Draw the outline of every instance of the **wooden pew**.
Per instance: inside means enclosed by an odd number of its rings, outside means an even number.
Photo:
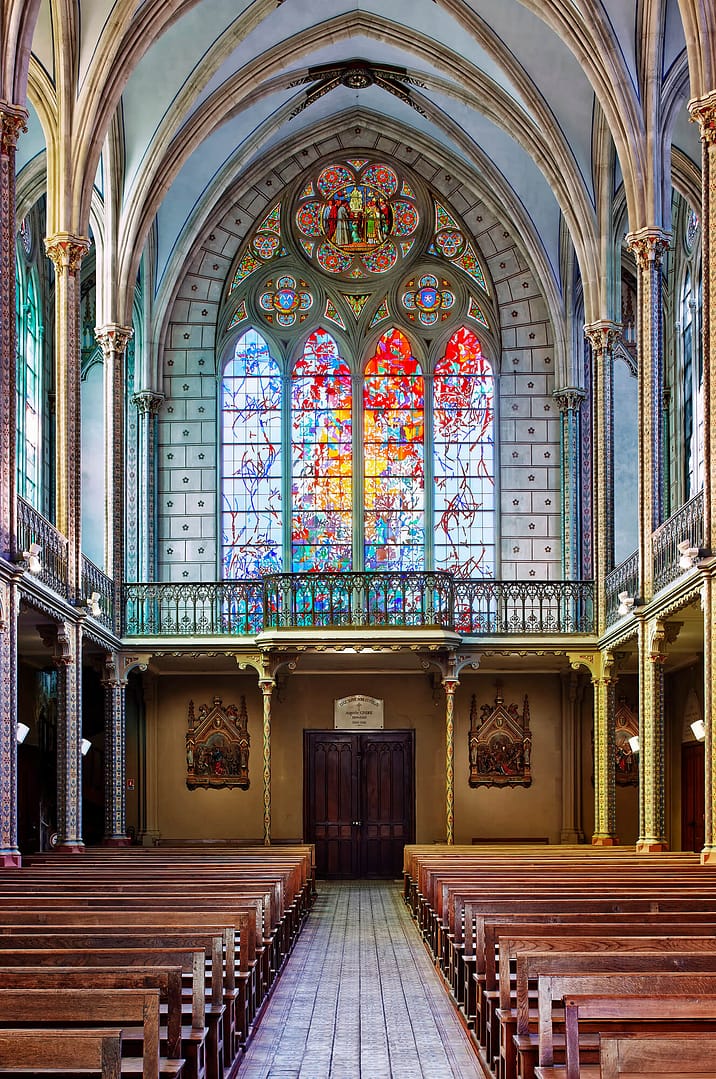
[[[716,1036],[705,1034],[693,1035],[609,1034],[601,1038],[600,1053],[600,1069],[601,1079],[636,1079],[647,1076],[651,1079],[690,1079],[697,1077],[712,1079],[715,1073],[713,1061],[716,1057]]]
[[[18,1074],[37,1075],[40,1069],[44,1075],[76,1074],[78,1070],[100,1072],[103,1079],[121,1079],[121,1046],[122,1030],[115,1028],[34,1030],[8,1028],[0,1030],[0,1075],[7,1071]]]

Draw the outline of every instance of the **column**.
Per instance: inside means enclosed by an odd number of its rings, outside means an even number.
[[[692,120],[699,123],[702,146],[702,195],[701,218],[703,294],[702,326],[703,360],[704,462],[703,512],[704,518],[704,544],[707,550],[716,553],[716,89],[703,98],[689,103]],[[704,624],[704,721],[706,730],[705,745],[705,846],[701,856],[702,863],[716,865],[716,750],[713,730],[716,695],[716,594],[712,565],[704,569],[703,600]]]
[[[639,585],[642,599],[648,601],[654,593],[653,578],[652,533],[663,521],[663,297],[662,260],[669,247],[669,236],[659,228],[646,228],[627,236],[629,245],[636,258],[637,277],[638,423],[639,427],[638,456],[639,543],[638,547]]]
[[[260,679],[259,683],[263,696],[263,815],[264,845],[271,845],[271,698],[275,682],[271,679]]]
[[[580,707],[583,689],[580,677],[576,669],[561,673],[562,705],[561,753],[562,759],[562,821],[560,835],[560,844],[576,844],[583,840],[581,804],[581,742]]]
[[[593,470],[594,500],[593,509],[595,525],[594,550],[594,572],[597,624],[597,634],[601,635],[606,630],[606,597],[605,578],[614,565],[614,539],[613,528],[614,506],[614,444],[613,421],[613,352],[621,328],[618,323],[602,320],[585,326],[585,335],[591,344],[593,361]]]
[[[612,653],[600,653],[598,667],[592,674],[592,682],[594,689],[594,775],[595,797],[594,814],[595,818],[592,845],[603,846],[617,845],[616,820],[615,729],[615,688],[614,663]]]
[[[586,394],[584,390],[576,387],[566,387],[552,393],[560,412],[561,503],[563,538],[562,571],[564,580],[578,580],[582,578],[581,554],[581,530],[582,526],[581,503],[581,424],[580,409]]]
[[[147,389],[134,395],[132,399],[138,410],[138,451],[137,455],[139,495],[138,500],[139,513],[138,542],[138,579],[143,582],[156,580],[156,521],[157,517],[156,494],[156,455],[157,427],[156,418],[165,396]]]
[[[665,835],[664,746],[664,681],[663,668],[666,658],[667,634],[665,624],[658,619],[647,620],[639,617],[639,836],[636,846],[637,853],[645,854],[668,850]]]
[[[159,756],[157,732],[158,726],[158,680],[153,674],[148,673],[143,676],[142,684],[144,699],[144,739],[140,741],[140,826],[142,845],[148,847],[155,846],[161,837],[159,826]]]
[[[14,571],[11,577],[0,576],[0,868],[20,867],[21,859],[17,843],[17,677],[17,625],[19,602],[17,579],[22,571]]]
[[[15,174],[16,144],[21,131],[26,130],[25,123],[28,115],[26,109],[0,101],[0,459],[2,466],[0,473],[0,556],[11,561],[16,553],[16,314],[16,241]]]
[[[126,679],[120,676],[117,655],[107,655],[105,662],[103,684],[105,692],[105,751],[104,758],[105,780],[105,817],[103,846],[127,846],[130,842],[126,832],[126,722],[125,709]]]
[[[56,527],[67,538],[69,547],[68,584],[70,598],[78,597],[81,581],[81,447],[80,434],[81,414],[80,391],[81,356],[80,315],[80,268],[82,259],[89,248],[89,240],[62,232],[45,239],[46,252],[55,267],[55,358],[56,382]]]
[[[64,622],[59,625],[52,624],[38,628],[45,644],[53,650],[53,660],[58,669],[57,736],[57,828],[59,837],[58,850],[79,854],[84,851],[82,832],[82,767],[81,658],[82,622]]]
[[[124,500],[125,451],[124,406],[124,364],[126,347],[133,333],[132,329],[111,324],[95,329],[95,337],[102,349],[104,360],[105,453],[105,568],[113,583],[113,625],[116,632],[121,630],[122,582],[124,578],[124,537],[125,523]]]
[[[446,696],[446,758],[445,762],[446,802],[446,843],[450,845],[454,844],[454,695],[460,681],[453,678],[445,678],[442,682]]]

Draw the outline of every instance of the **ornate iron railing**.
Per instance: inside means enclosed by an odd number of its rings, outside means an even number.
[[[618,607],[620,602],[618,597],[621,592],[627,592],[630,597],[636,598],[638,591],[638,551],[634,553],[607,574],[605,582],[606,602],[606,624],[611,625],[619,619]]]
[[[68,541],[51,523],[22,497],[17,497],[17,542],[20,553],[29,551],[32,544],[38,544],[41,549],[39,553],[40,571],[37,578],[62,596],[68,597]]]
[[[485,580],[457,580],[445,572],[351,573],[340,574],[276,574],[257,580],[242,580],[213,583],[137,583],[124,585],[125,611],[124,637],[166,636],[250,636],[276,629],[440,628],[469,636],[512,634],[589,634],[595,630],[593,585],[589,582],[505,582]]]
[[[703,492],[700,492],[676,512],[652,534],[652,548],[654,587],[656,591],[664,587],[685,571],[679,565],[680,553],[677,545],[683,541],[687,541],[690,548],[697,549],[703,547],[704,541],[703,506]]]
[[[114,610],[113,583],[111,579],[89,559],[82,555],[81,601],[88,602],[94,594],[98,597],[98,607],[93,615],[100,623],[109,629],[114,629]]]

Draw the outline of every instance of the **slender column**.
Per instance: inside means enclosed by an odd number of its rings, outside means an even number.
[[[271,679],[260,679],[259,683],[263,696],[263,807],[264,845],[271,845],[271,697],[275,682]]]
[[[27,111],[23,108],[0,101],[0,461],[4,462],[0,475],[0,556],[11,560],[16,552],[16,311],[16,241],[15,174],[16,145],[20,132],[26,129]]]
[[[580,496],[581,486],[580,433],[580,409],[586,395],[585,390],[575,387],[567,387],[554,392],[553,396],[560,411],[561,500],[563,537],[562,570],[564,580],[577,580],[582,578],[581,555],[581,511]]]
[[[143,846],[153,846],[160,839],[159,820],[159,756],[157,732],[158,728],[158,690],[157,677],[150,673],[146,673],[142,681],[144,700],[144,739],[143,758],[141,762],[141,810],[142,814],[141,829]]]
[[[594,699],[594,766],[595,788],[595,820],[592,845],[609,846],[619,844],[616,832],[616,811],[615,740],[615,684],[613,655],[607,652],[601,654],[600,669],[593,673]]]
[[[605,578],[614,565],[614,539],[613,526],[614,504],[614,443],[613,420],[613,351],[621,328],[618,323],[602,320],[585,326],[585,334],[591,344],[593,360],[593,416],[594,504],[595,533],[594,550],[594,570],[597,613],[597,632],[600,636],[606,628],[606,599]]]
[[[642,599],[650,600],[654,592],[652,546],[652,535],[663,519],[663,295],[662,260],[669,247],[669,236],[660,229],[646,228],[628,236],[629,245],[636,257],[637,270],[638,423],[639,427],[638,456],[639,543],[638,548],[640,590]]]
[[[704,481],[703,496],[704,546],[710,551],[716,553],[716,89],[706,97],[689,103],[692,120],[699,123],[702,146],[702,196],[701,219],[703,298],[702,322],[703,362]],[[703,599],[704,627],[704,722],[706,730],[705,745],[705,846],[701,856],[702,863],[716,865],[716,757],[713,727],[716,704],[716,592],[714,588],[713,567],[704,570]]]
[[[664,679],[663,668],[666,658],[667,631],[664,623],[657,619],[651,620],[639,619],[639,739],[640,749],[639,772],[639,836],[636,846],[637,853],[652,853],[668,849],[665,837],[664,742]]]
[[[580,676],[575,669],[563,673],[561,678],[562,696],[562,823],[560,835],[560,844],[575,844],[584,838],[581,826],[581,786],[580,751],[581,747],[579,706],[581,698]]]
[[[17,625],[19,597],[16,579],[0,577],[0,868],[19,867],[21,863],[17,831],[17,690]]]
[[[139,489],[138,508],[138,579],[142,581],[156,580],[156,521],[157,517],[156,496],[156,418],[165,395],[146,390],[134,395],[132,399],[138,410],[138,483]]]
[[[80,392],[81,354],[80,318],[80,264],[89,247],[89,240],[66,233],[59,233],[45,239],[46,252],[55,267],[55,354],[56,378],[56,526],[69,542],[68,586],[70,597],[78,597],[81,581],[81,446],[80,431],[81,415]]]
[[[65,622],[39,628],[46,645],[53,648],[53,660],[59,671],[57,717],[57,826],[59,837],[58,849],[73,853],[84,852],[82,833],[82,760],[81,751],[82,729],[81,698],[81,652],[82,630],[81,622]]]
[[[105,662],[103,684],[105,692],[105,819],[103,844],[109,846],[128,846],[130,841],[126,833],[126,710],[126,679],[119,676],[117,655],[107,655]]]
[[[446,695],[446,772],[445,776],[446,786],[446,843],[450,845],[454,844],[454,696],[459,683],[458,679],[446,678],[442,682]]]
[[[116,631],[121,629],[121,592],[124,575],[124,532],[125,524],[124,501],[125,443],[124,414],[124,381],[123,377],[125,350],[133,332],[131,328],[110,324],[95,329],[95,336],[102,350],[104,358],[105,457],[105,568],[113,583],[113,624]]]

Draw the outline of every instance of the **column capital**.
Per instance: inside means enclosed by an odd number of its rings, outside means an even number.
[[[595,352],[602,353],[612,351],[622,331],[622,324],[609,320],[603,319],[584,325],[584,334]]]
[[[639,268],[645,270],[659,268],[664,256],[669,249],[671,240],[671,234],[659,228],[648,226],[642,229],[629,233],[626,238],[628,247],[635,255]]]
[[[133,328],[110,323],[103,326],[94,328],[95,339],[100,346],[106,360],[113,353],[123,353],[134,333]]]
[[[662,666],[667,658],[667,646],[675,642],[682,628],[684,623],[671,621],[667,622],[657,619],[652,627],[649,637],[648,655],[651,662]]]
[[[10,151],[15,149],[20,134],[27,131],[28,112],[26,108],[0,100],[0,154],[7,155]]]
[[[165,399],[164,394],[149,390],[142,390],[132,396],[131,400],[135,405],[139,413],[146,415],[157,415],[160,408]]]
[[[716,91],[713,91],[704,98],[692,99],[687,103],[691,121],[699,124],[700,130],[700,136],[703,142],[711,144],[716,143]]]
[[[44,241],[47,255],[52,261],[57,273],[65,271],[72,275],[76,274],[80,267],[82,260],[89,250],[90,242],[88,238],[77,236],[64,232],[59,232],[50,237],[46,237]]]
[[[460,685],[459,679],[457,678],[446,677],[442,679],[441,683],[447,695],[452,696]]]
[[[556,402],[560,412],[573,411],[577,411],[581,406],[587,395],[585,389],[578,387],[564,387],[557,390],[553,391],[552,396]]]

